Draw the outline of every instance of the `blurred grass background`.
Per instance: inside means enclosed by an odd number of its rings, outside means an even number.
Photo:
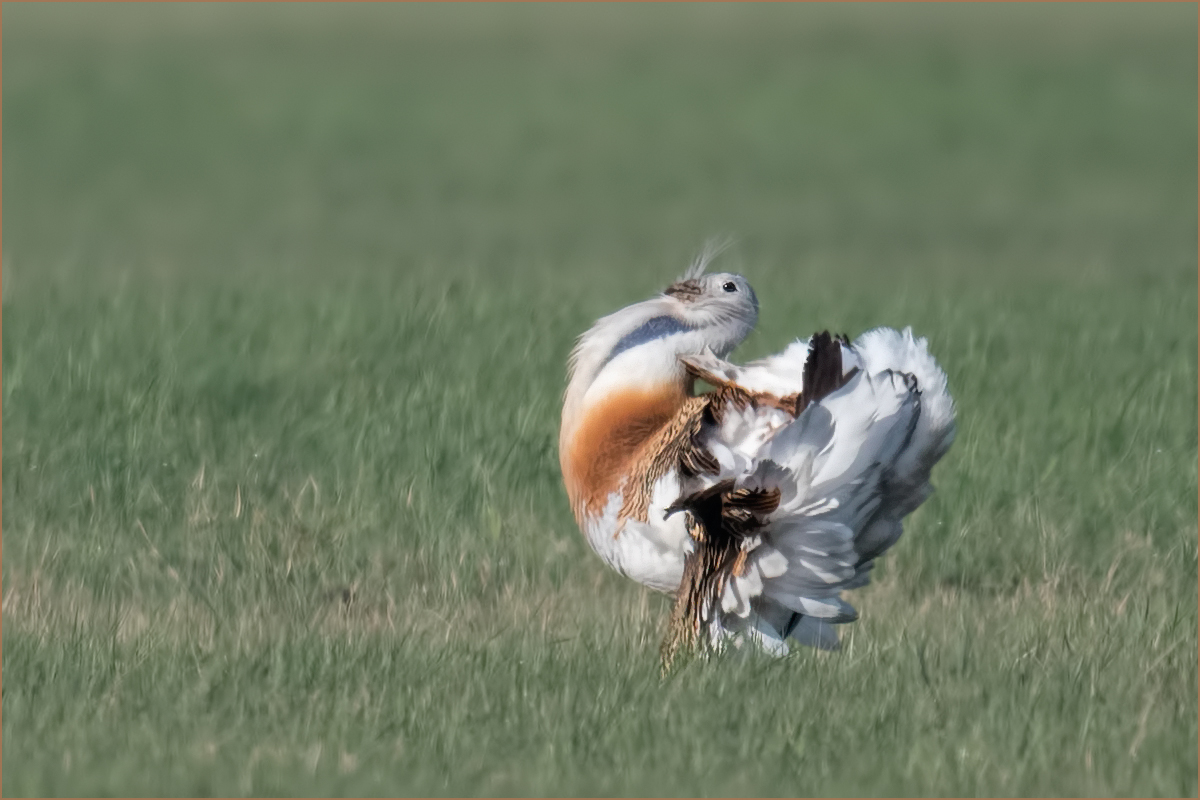
[[[1196,7],[1187,5],[253,6],[4,5],[3,790],[6,795],[97,794],[1195,794],[1197,789]],[[575,530],[559,484],[554,441],[567,350],[594,318],[661,289],[712,234],[739,237],[723,266],[746,273],[764,302],[759,328],[738,355],[760,356],[814,330],[910,324],[931,340],[960,406],[959,440],[934,476],[939,488],[855,603],[863,611],[840,653],[698,662],[660,683],[656,655],[666,601],[605,570]]]

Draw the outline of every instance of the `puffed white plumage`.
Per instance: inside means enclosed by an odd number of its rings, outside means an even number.
[[[757,324],[758,300],[745,277],[727,273],[705,274],[710,250],[661,295],[605,316],[581,337],[572,354],[560,434],[560,462],[572,510],[589,544],[610,566],[642,584],[677,596],[662,656],[666,665],[682,645],[716,648],[749,641],[776,655],[788,652],[788,639],[828,650],[839,646],[834,625],[853,621],[858,614],[840,595],[867,582],[873,561],[901,537],[901,520],[931,494],[930,471],[954,438],[954,409],[944,373],[912,330],[874,329],[851,341],[822,334],[794,342],[781,353],[740,367],[724,360]],[[716,387],[705,395],[692,394],[696,377]]]

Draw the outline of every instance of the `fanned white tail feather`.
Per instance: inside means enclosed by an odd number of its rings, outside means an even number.
[[[946,452],[954,437],[954,409],[943,372],[928,352],[926,340],[914,338],[911,331],[877,328],[842,346],[843,369],[849,380],[840,388],[804,409],[794,420],[778,409],[761,405],[728,409],[720,423],[707,426],[699,443],[715,456],[721,472],[700,480],[709,486],[732,477],[739,488],[779,490],[781,500],[751,543],[746,569],[726,582],[718,613],[711,618],[708,633],[711,643],[750,640],[772,653],[787,652],[786,638],[827,650],[839,646],[832,625],[853,621],[858,614],[840,593],[866,584],[874,559],[895,543],[902,533],[901,519],[931,494],[930,469]],[[800,392],[811,340],[795,342],[778,355],[740,367],[708,355],[687,357],[688,363],[747,391],[782,397]]]

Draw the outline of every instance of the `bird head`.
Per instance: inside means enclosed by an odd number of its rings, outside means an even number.
[[[682,395],[688,392],[689,378],[678,357],[708,350],[723,358],[747,337],[757,322],[759,301],[745,277],[730,273],[704,273],[712,253],[706,251],[681,278],[659,295],[601,318],[580,338],[571,356],[568,386],[563,409],[563,436],[589,407],[620,390],[677,391]]]

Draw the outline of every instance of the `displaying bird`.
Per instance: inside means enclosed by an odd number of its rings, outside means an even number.
[[[787,653],[790,640],[824,649],[838,648],[835,626],[858,618],[840,593],[866,584],[875,559],[901,537],[901,520],[931,495],[930,472],[955,438],[954,408],[943,371],[910,329],[876,328],[851,341],[824,333],[794,342],[779,354],[741,366],[723,360],[756,326],[759,300],[744,276],[705,272],[713,253],[708,250],[661,295],[600,318],[579,340],[571,355],[560,432],[560,463],[571,508],[588,543],[607,564],[637,582],[676,596],[662,649],[664,671],[681,650],[714,650],[750,642],[773,654]],[[696,396],[695,379],[706,381],[714,389]]]

